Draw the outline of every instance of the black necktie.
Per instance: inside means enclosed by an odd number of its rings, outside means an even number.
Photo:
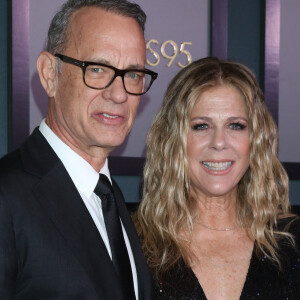
[[[132,273],[127,249],[125,243],[120,221],[118,210],[116,205],[112,187],[107,177],[103,174],[99,174],[99,179],[96,187],[94,191],[100,198],[102,203],[102,209],[106,228],[109,240],[111,250],[112,254],[112,261],[115,268],[119,276],[121,284],[123,288],[124,294],[127,295],[127,299],[130,300],[136,299],[134,291]]]

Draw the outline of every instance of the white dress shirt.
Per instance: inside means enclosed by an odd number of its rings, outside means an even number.
[[[99,179],[99,173],[95,171],[93,167],[84,159],[74,151],[59,138],[55,134],[48,126],[44,119],[40,125],[39,130],[46,139],[54,151],[62,162],[76,187],[94,222],[111,257],[112,257],[111,250],[104,220],[100,198],[93,192]],[[125,242],[128,252],[131,265],[134,287],[136,298],[138,300],[138,289],[136,268],[133,255],[127,234],[121,221],[121,223]],[[108,167],[108,162],[106,158],[103,168],[99,171],[108,177],[111,183],[111,179]]]

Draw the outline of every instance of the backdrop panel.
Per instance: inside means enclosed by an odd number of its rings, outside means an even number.
[[[296,0],[290,0],[288,1],[282,0],[280,4],[281,5],[280,28],[280,52],[279,75],[279,152],[280,161],[289,162],[300,163],[300,124],[299,120],[300,110],[300,70],[299,65],[300,41],[299,37],[300,25],[300,1]],[[298,177],[300,180],[300,171]]]
[[[155,71],[159,74],[150,91],[142,97],[139,109],[134,126],[125,143],[115,151],[112,155],[122,156],[145,157],[145,144],[146,136],[152,122],[153,117],[161,106],[163,95],[171,78],[184,66],[199,58],[207,56],[210,52],[210,10],[209,1],[205,0],[191,0],[187,1],[183,0],[150,0],[138,0],[137,2],[145,11],[148,16],[145,35],[147,43],[147,67]]]
[[[298,21],[300,17],[300,2],[296,0],[285,1],[281,0],[266,0],[266,20],[265,43],[265,94],[266,102],[272,114],[278,125],[279,133],[279,157],[286,169],[291,180],[300,180],[300,124],[298,120],[300,111],[300,84],[299,59],[300,43],[298,37],[300,26]]]

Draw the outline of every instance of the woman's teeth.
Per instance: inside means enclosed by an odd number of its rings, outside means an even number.
[[[232,161],[224,162],[209,162],[203,161],[202,163],[204,167],[205,167],[211,170],[220,171],[228,169],[233,163]]]

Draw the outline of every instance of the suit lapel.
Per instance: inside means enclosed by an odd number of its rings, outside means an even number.
[[[137,272],[138,282],[139,295],[139,299],[147,300],[154,299],[153,292],[153,284],[151,275],[141,248],[139,239],[132,221],[125,204],[124,198],[121,191],[115,181],[113,179],[113,185],[114,193],[120,216],[128,237],[130,243],[134,258]]]
[[[116,278],[116,274],[106,248],[98,231],[86,207],[70,177],[59,159],[39,131],[35,130],[31,137],[21,150],[24,163],[24,168],[29,172],[41,178],[34,189],[33,193],[45,213],[51,220],[57,231],[65,240],[69,247],[70,251],[77,259],[89,276],[101,299],[123,299],[120,293],[121,289]],[[109,289],[112,285],[114,289]]]

